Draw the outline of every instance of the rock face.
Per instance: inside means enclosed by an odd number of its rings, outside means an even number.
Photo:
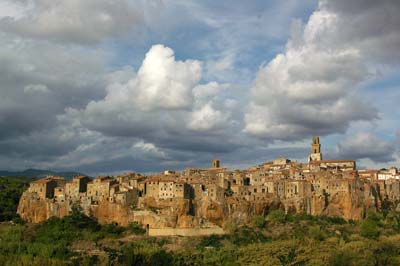
[[[131,222],[135,222],[155,228],[188,228],[200,226],[200,219],[190,214],[191,208],[189,200],[179,199],[175,199],[167,202],[148,201],[150,208],[141,210],[137,209],[132,209],[128,206],[116,203],[112,203],[106,200],[101,201],[96,204],[86,204],[81,202],[81,206],[85,214],[89,216],[97,219],[99,223],[106,224],[112,223],[117,225],[126,226]],[[39,223],[44,221],[53,216],[61,218],[69,214],[73,205],[72,201],[57,202],[53,199],[45,199],[39,198],[36,194],[25,191],[20,199],[17,212],[23,220],[34,223]]]
[[[304,213],[314,215],[325,215],[357,220],[363,218],[366,209],[373,206],[359,194],[349,193],[338,193],[331,196],[314,196],[308,199],[279,200],[275,199],[261,201],[249,201],[234,197],[227,197],[221,202],[205,199],[195,201],[179,199],[164,201],[158,201],[147,199],[148,209],[131,209],[130,207],[104,200],[95,205],[81,203],[82,208],[87,215],[94,217],[101,223],[111,223],[125,226],[132,222],[137,222],[144,225],[148,225],[153,228],[189,228],[198,227],[210,223],[222,226],[228,221],[232,221],[237,224],[245,224],[250,222],[252,216],[265,214],[274,209],[282,209],[289,213]],[[23,220],[34,223],[38,223],[46,220],[53,216],[60,217],[66,216],[71,211],[72,201],[57,202],[51,199],[39,199],[34,193],[24,192],[20,200],[17,212]]]
[[[38,223],[46,220],[53,216],[59,217],[63,217],[69,214],[71,207],[68,202],[60,203],[53,202],[52,200],[44,200],[39,198],[33,193],[27,191],[23,193],[18,206],[17,212],[23,220],[34,223]]]

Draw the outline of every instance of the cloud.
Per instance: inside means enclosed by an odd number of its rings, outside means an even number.
[[[206,131],[216,127],[219,127],[224,125],[227,118],[221,111],[217,110],[216,110],[209,104],[205,104],[201,109],[197,110],[194,111],[191,115],[189,126],[190,129],[202,131]]]
[[[63,113],[65,108],[69,107],[80,108],[86,105],[91,100],[105,96],[105,86],[108,82],[107,72],[103,53],[97,50],[89,51],[76,47],[65,47],[60,45],[19,39],[15,40],[8,35],[0,32],[0,41],[2,45],[0,49],[0,78],[1,82],[0,115],[0,126],[8,130],[0,132],[0,139],[16,137],[20,135],[28,135],[32,132],[53,128],[57,124],[56,116]]]
[[[330,157],[334,158],[359,159],[369,159],[377,163],[389,162],[394,161],[394,154],[396,150],[396,147],[393,142],[379,139],[375,136],[369,133],[358,133],[346,138],[338,143]]]
[[[400,2],[396,0],[385,0],[381,1],[367,0],[354,0],[350,1],[342,0],[334,1],[320,0],[320,9],[325,11],[328,14],[336,14],[335,23],[329,30],[329,32],[325,31],[316,32],[312,37],[319,39],[321,44],[325,47],[340,46],[340,47],[353,46],[358,47],[363,57],[376,63],[393,64],[399,64],[400,56],[397,52],[400,45],[400,35],[399,31],[400,25],[400,18],[398,14],[400,11]]]
[[[132,99],[141,110],[152,110],[157,108],[166,109],[180,109],[190,107],[192,103],[192,96],[191,91],[195,85],[199,82],[201,75],[201,66],[200,62],[195,60],[179,61],[175,61],[174,52],[169,48],[162,45],[155,45],[148,51],[136,78],[130,81],[128,85],[130,90],[137,96]]]
[[[294,18],[289,40],[289,25],[293,17],[308,18],[317,1],[281,1],[245,3],[241,1],[181,1],[91,0],[87,1],[7,0],[0,5],[0,127],[7,129],[0,132],[0,169],[34,167],[78,170],[92,174],[133,170],[148,172],[196,166],[208,166],[211,158],[218,157],[229,167],[243,167],[281,156],[304,158],[308,155],[308,142],[292,146],[292,141],[307,138],[314,134],[326,135],[360,130],[358,120],[367,125],[383,116],[387,123],[376,122],[380,135],[390,135],[397,120],[395,113],[396,93],[387,95],[388,90],[367,88],[368,101],[364,99],[365,86],[380,73],[381,83],[387,83],[386,74],[398,65],[399,30],[398,1],[362,1],[354,0],[321,1],[306,23]],[[390,161],[392,149],[372,135],[364,141],[371,143],[368,150],[362,150],[361,143],[353,143],[350,150],[343,140],[333,154],[342,157],[370,157],[377,162]],[[153,45],[159,42],[169,45]]]
[[[83,43],[96,43],[114,37],[120,37],[126,34],[141,20],[140,5],[138,1],[131,2],[124,0],[87,0],[83,1],[77,0],[27,0],[19,2],[23,4],[21,8],[25,9],[22,16],[14,17],[8,16],[0,19],[0,30],[28,37],[43,39],[50,39],[62,42]]]
[[[164,159],[167,157],[166,156],[165,152],[156,147],[153,143],[146,143],[143,141],[139,141],[132,146],[132,150],[142,158],[153,159]]]
[[[396,11],[390,11],[386,9],[400,10],[398,1],[385,1],[382,5],[368,0],[366,6],[363,1],[319,1],[319,7],[310,17],[307,23],[303,26],[298,20],[294,21],[292,28],[292,36],[287,44],[286,51],[278,55],[267,64],[261,66],[252,87],[252,100],[245,115],[245,132],[261,138],[270,139],[292,140],[301,139],[313,134],[326,135],[336,133],[344,133],[353,121],[370,121],[378,118],[378,112],[372,103],[364,101],[359,87],[372,78],[377,69],[376,61],[390,64],[396,61],[380,61],[391,54],[396,54],[400,33],[396,25],[400,24]],[[389,14],[387,19],[378,19],[378,14]],[[353,10],[358,12],[349,12],[346,6]],[[371,50],[385,51],[377,53]],[[379,28],[385,29],[378,33]],[[386,27],[387,22],[392,23]]]
[[[40,84],[30,84],[24,87],[24,92],[27,93],[44,93],[49,91],[48,87],[46,85]]]
[[[200,84],[202,69],[201,62],[194,60],[179,61],[175,59],[172,49],[161,45],[154,45],[148,52],[137,73],[124,83],[115,81],[107,87],[107,94],[104,99],[90,102],[83,110],[71,109],[67,110],[67,115],[79,121],[83,127],[99,132],[110,137],[122,137],[137,138],[162,148],[202,150],[206,147],[221,151],[230,150],[229,146],[236,147],[238,143],[235,137],[226,138],[224,141],[220,141],[221,136],[228,134],[232,128],[238,127],[231,115],[234,105],[225,103],[226,99],[220,96],[220,92],[227,89],[227,85],[221,85],[215,82]]]

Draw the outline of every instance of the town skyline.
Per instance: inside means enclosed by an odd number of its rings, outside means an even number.
[[[285,213],[319,216],[324,215],[349,220],[361,220],[365,218],[367,209],[383,210],[388,203],[394,204],[400,199],[400,173],[398,168],[361,170],[357,169],[355,160],[325,160],[321,151],[321,143],[318,136],[313,136],[307,163],[301,163],[282,157],[241,170],[225,168],[216,158],[206,168],[192,167],[181,171],[165,170],[160,173],[145,175],[133,172],[112,177],[108,176],[99,176],[92,179],[86,176],[78,175],[69,180],[59,176],[49,176],[36,179],[30,182],[28,189],[21,196],[17,212],[23,220],[32,223],[40,223],[54,216],[61,218],[69,215],[77,205],[85,214],[94,218],[101,223],[127,226],[132,222],[140,224],[149,236],[198,236],[214,234],[225,234],[228,223],[234,221],[237,226],[248,224],[254,215],[265,215],[265,212],[275,208],[281,209]]]

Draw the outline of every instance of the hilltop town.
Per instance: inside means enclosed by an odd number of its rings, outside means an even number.
[[[228,223],[247,224],[254,215],[266,215],[270,210],[281,209],[288,213],[302,213],[314,215],[324,215],[356,220],[364,218],[367,209],[372,208],[380,210],[385,202],[396,203],[400,198],[400,175],[397,168],[374,170],[357,170],[355,160],[323,160],[319,137],[313,137],[308,163],[293,161],[286,158],[280,158],[243,170],[232,170],[222,167],[219,160],[213,160],[209,169],[189,168],[181,172],[167,170],[162,173],[147,175],[136,173],[129,173],[114,177],[102,176],[91,179],[85,176],[76,176],[68,181],[61,177],[51,176],[31,182],[30,187],[22,194],[17,211],[23,220],[34,223],[39,223],[53,216],[63,217],[69,214],[74,206],[80,206],[84,213],[95,218],[101,223],[111,223],[123,226],[135,221],[145,227],[150,235],[189,235],[220,234],[225,233],[223,229]]]

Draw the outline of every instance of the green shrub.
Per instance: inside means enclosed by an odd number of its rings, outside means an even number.
[[[235,232],[238,228],[238,227],[234,221],[231,220],[227,221],[224,225],[224,229],[231,233]]]
[[[372,220],[367,220],[369,219],[362,221],[360,227],[360,232],[363,237],[375,239],[379,236],[380,232],[380,230],[376,222]]]
[[[267,219],[270,221],[280,223],[284,223],[286,220],[286,215],[284,211],[280,210],[273,210],[267,215]]]
[[[316,239],[314,240],[322,241],[326,238],[326,234],[325,233],[320,227],[321,226],[312,226],[314,227],[310,227],[308,232],[311,238]]]
[[[390,211],[386,217],[386,221],[391,227],[392,228],[398,232],[400,232],[400,213],[399,213],[395,211]]]
[[[344,219],[340,217],[326,216],[319,216],[318,219],[324,221],[325,221],[332,224],[338,224],[342,225],[347,223],[348,222]]]
[[[106,224],[104,225],[103,225],[101,230],[106,233],[110,235],[120,236],[125,230],[123,227],[113,224]]]
[[[211,247],[217,248],[221,247],[221,241],[223,238],[223,236],[215,235],[211,235],[209,236],[203,237],[201,241],[198,246],[198,248],[202,248]]]
[[[383,215],[379,213],[378,214],[375,210],[371,209],[368,209],[367,212],[366,219],[369,220],[373,221],[377,224],[380,224],[381,223],[383,219]]]
[[[148,265],[157,266],[168,266],[172,264],[173,260],[173,256],[169,253],[168,254],[165,250],[161,249],[152,254],[150,260],[150,264]]]
[[[333,251],[330,256],[329,259],[329,265],[334,266],[357,265],[358,264],[353,264],[354,257],[356,257],[353,251],[349,250],[342,250],[340,251]]]
[[[269,241],[269,239],[258,230],[256,230],[253,228],[248,227],[244,226],[239,228],[233,233],[227,236],[233,244],[239,246],[243,246],[255,243],[263,243]]]
[[[276,256],[280,263],[280,265],[285,266],[293,265],[300,266],[306,265],[306,260],[297,258],[297,252],[295,248],[293,247],[291,248],[290,248],[288,252],[284,254],[277,254]]]
[[[265,217],[261,215],[257,215],[252,218],[252,224],[256,227],[260,228],[264,228],[265,226]]]
[[[146,233],[146,230],[140,225],[136,222],[132,222],[131,224],[130,222],[126,229],[128,232],[139,235],[142,235]]]

